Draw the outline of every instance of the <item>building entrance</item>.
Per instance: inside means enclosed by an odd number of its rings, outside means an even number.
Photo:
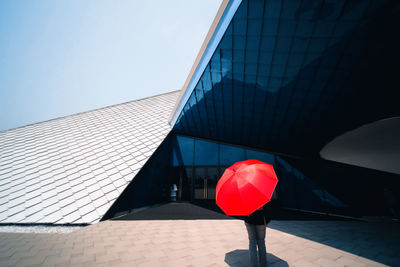
[[[195,170],[194,193],[194,197],[193,195],[194,200],[215,200],[216,196],[216,185],[219,178],[219,172],[217,167],[196,167]]]
[[[201,202],[206,201],[215,202],[216,196],[216,186],[221,174],[220,168],[213,166],[197,166],[195,167],[179,167],[179,176],[177,197],[179,201],[180,200],[196,202]]]

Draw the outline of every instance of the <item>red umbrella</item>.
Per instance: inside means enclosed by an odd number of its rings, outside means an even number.
[[[256,160],[249,160],[238,162],[226,169],[224,173],[217,183],[216,190],[216,204],[228,215],[249,215],[270,201],[272,195],[278,180],[272,165]]]

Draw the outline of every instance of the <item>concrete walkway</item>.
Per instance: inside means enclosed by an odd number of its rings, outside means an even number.
[[[248,243],[246,230],[242,221],[236,220],[137,220],[133,221],[105,221],[69,234],[30,234],[0,233],[0,266],[131,266],[247,266]],[[272,221],[267,231],[267,245],[269,266],[383,266],[400,266],[400,228],[398,224],[334,221]]]

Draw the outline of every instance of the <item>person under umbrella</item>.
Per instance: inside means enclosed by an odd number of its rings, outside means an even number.
[[[271,205],[270,201],[274,192],[278,180],[272,165],[257,160],[251,159],[244,161],[238,162],[227,168],[217,184],[216,191],[216,204],[228,215],[245,215],[245,223],[249,238],[249,248],[250,266],[258,266],[257,261],[257,246],[259,256],[260,266],[266,266],[266,253],[265,242],[266,226],[270,220],[270,213]]]
[[[271,212],[273,201],[271,201],[264,205],[248,216],[246,216],[244,220],[248,235],[249,241],[249,256],[250,264],[249,266],[253,267],[258,266],[262,267],[267,266],[267,255],[265,242],[266,232],[266,228],[268,224],[271,220]],[[275,191],[272,198],[274,200]]]

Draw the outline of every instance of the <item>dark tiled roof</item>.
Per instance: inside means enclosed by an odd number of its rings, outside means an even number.
[[[178,92],[173,92],[61,118],[0,132],[0,223],[91,223],[98,222],[119,195],[134,177],[170,131],[168,118],[178,96]]]

